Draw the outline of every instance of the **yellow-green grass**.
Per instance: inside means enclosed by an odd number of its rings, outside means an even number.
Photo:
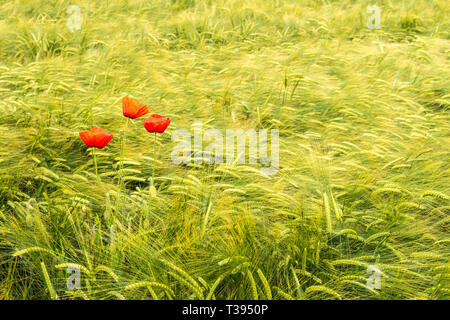
[[[446,0],[390,1],[171,0],[47,1],[0,1],[0,299],[449,299],[450,130],[449,97],[449,4]],[[193,121],[203,121],[203,129],[280,129],[279,172],[270,178],[260,175],[258,165],[173,165],[171,133],[178,128],[192,129]],[[167,115],[173,120],[166,133],[159,135],[155,177],[156,197],[152,197],[149,186],[153,168],[153,136],[144,130],[141,118],[127,127],[124,168],[126,196],[116,201],[121,131],[124,127],[120,98],[127,94],[149,105],[151,113]],[[100,183],[96,177],[92,158],[77,132],[99,126],[116,135],[107,148],[97,152]],[[82,29],[71,32],[66,25],[68,5],[81,7]],[[367,6],[376,3],[381,9],[381,30],[367,29]],[[366,286],[368,265],[376,265],[381,272],[381,290]],[[81,289],[67,289],[67,267],[78,267],[81,273]]]

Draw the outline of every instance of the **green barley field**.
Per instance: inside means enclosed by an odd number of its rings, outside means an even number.
[[[0,0],[0,299],[446,299],[450,299],[450,43],[450,3],[445,0],[341,0],[104,0]],[[260,163],[173,163],[171,153],[178,142],[171,139],[177,128],[193,132],[195,121],[201,121],[204,129],[279,129],[279,170],[270,177],[260,174]],[[97,173],[92,150],[85,145],[77,132],[100,126],[115,136],[104,149],[95,150]],[[122,115],[122,97],[129,96],[148,105],[150,114],[130,121]],[[166,132],[155,136],[144,129],[143,121],[153,112],[172,118]],[[380,7],[380,28],[368,28],[370,5]],[[66,11],[72,4],[80,8],[80,28],[68,28],[74,13]]]

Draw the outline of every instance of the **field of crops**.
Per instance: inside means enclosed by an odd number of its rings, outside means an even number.
[[[50,0],[0,0],[0,299],[450,299],[450,22],[450,3],[446,0],[303,0]],[[172,152],[179,142],[171,136],[182,129],[194,134],[196,121],[202,123],[200,134],[208,129],[279,130],[278,170],[272,175],[261,174],[262,163],[205,163],[174,163]],[[78,132],[99,127],[115,136],[104,149],[88,148]],[[132,120],[122,115],[122,98],[127,96],[147,105],[150,113]],[[144,129],[144,120],[155,113],[172,119],[165,133],[151,134]],[[370,28],[368,6],[380,7],[379,28]]]

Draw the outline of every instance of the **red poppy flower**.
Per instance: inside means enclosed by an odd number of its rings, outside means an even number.
[[[135,119],[144,115],[148,113],[149,111],[148,107],[146,105],[126,96],[122,99],[122,101],[123,115],[132,119]]]
[[[169,125],[171,120],[169,118],[156,114],[152,114],[149,118],[145,120],[144,125],[145,129],[149,132],[154,132],[163,133]]]
[[[111,140],[113,138],[113,134],[108,134],[107,131],[101,128],[92,128],[88,131],[85,131],[79,132],[79,134],[84,143],[89,147],[95,147],[99,149],[101,149],[105,147]]]

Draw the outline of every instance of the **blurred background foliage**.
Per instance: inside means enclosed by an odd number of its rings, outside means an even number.
[[[1,0],[0,7],[0,299],[12,299],[442,299],[449,299],[450,132],[449,127],[449,3],[444,0],[393,1],[185,0],[49,1]],[[280,133],[280,171],[270,178],[259,175],[259,165],[194,164],[179,166],[170,162],[171,134],[177,127],[192,130],[193,121],[203,121],[203,129],[278,129]],[[124,128],[120,99],[126,94],[149,105],[150,113],[160,113],[173,119],[169,129],[158,137],[158,158],[153,160],[153,137],[144,130],[140,118],[127,127],[124,169],[119,173],[119,134]],[[94,174],[92,158],[77,132],[99,126],[116,135],[110,144],[98,153],[100,183]],[[71,32],[66,25],[69,5],[81,7],[82,29]],[[371,31],[366,25],[368,4],[381,7],[381,29]],[[66,285],[68,266],[81,268],[81,289],[69,291]],[[368,265],[379,266],[383,286],[378,290],[366,286]],[[126,196],[117,197],[117,176],[125,175]],[[150,194],[148,180],[156,163],[156,197]]]

